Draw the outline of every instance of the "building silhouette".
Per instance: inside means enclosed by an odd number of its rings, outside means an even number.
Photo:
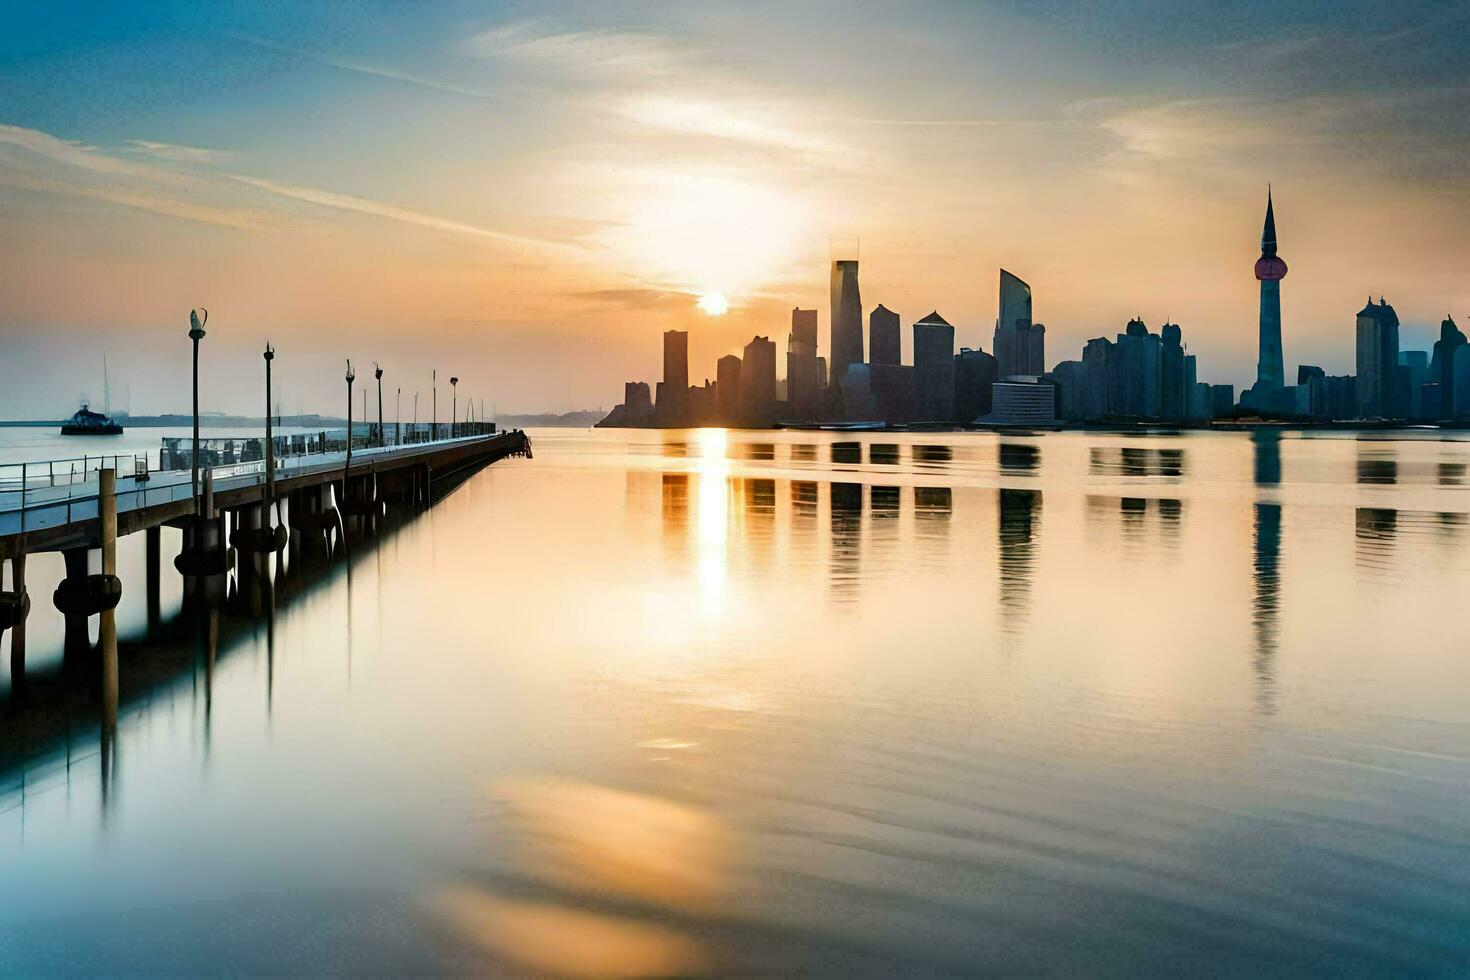
[[[1326,418],[1350,418],[1356,414],[1356,379],[1351,376],[1328,376],[1323,368],[1311,365],[1298,365],[1297,387],[1307,391],[1307,410],[1313,417]]]
[[[776,344],[766,337],[756,336],[745,346],[740,375],[741,409],[742,422],[751,425],[770,425],[774,423],[776,412]]]
[[[1399,351],[1399,381],[1408,388],[1398,405],[1405,417],[1412,419],[1424,419],[1429,418],[1425,411],[1423,387],[1429,382],[1429,353],[1425,351],[1411,351]]]
[[[848,421],[863,422],[880,420],[871,382],[870,366],[866,364],[856,363],[848,366],[841,383],[842,402],[844,411],[844,418]]]
[[[738,355],[730,354],[721,357],[717,363],[716,390],[716,409],[718,418],[721,424],[732,424],[739,420],[741,412],[741,386],[742,360]]]
[[[1399,321],[1394,308],[1381,298],[1378,304],[1374,304],[1370,296],[1363,310],[1359,311],[1356,320],[1356,381],[1359,418],[1398,418],[1395,394],[1399,347],[1398,329]]]
[[[954,420],[955,395],[954,328],[935,311],[912,325],[914,357],[915,422],[946,422]]]
[[[868,366],[869,384],[877,417],[891,424],[907,424],[914,420],[916,411],[915,394],[915,371],[912,366],[899,364],[873,364]]]
[[[955,401],[954,416],[958,421],[971,422],[990,413],[992,402],[992,387],[999,378],[998,364],[994,356],[980,349],[962,348],[955,356]]]
[[[626,382],[624,397],[625,415],[627,422],[641,424],[650,421],[653,415],[653,407],[649,387],[646,382]]]
[[[837,260],[831,264],[830,303],[831,331],[829,372],[829,387],[839,388],[848,366],[865,362],[857,260]]]
[[[792,312],[791,332],[788,339],[786,360],[787,416],[790,420],[811,421],[818,418],[819,363],[817,354],[818,334],[818,311],[795,308]]]
[[[901,358],[900,316],[881,304],[870,313],[869,325],[870,364],[875,365],[898,365],[902,363]]]
[[[1447,419],[1456,417],[1456,387],[1454,377],[1454,366],[1458,351],[1467,345],[1466,335],[1459,330],[1452,318],[1447,316],[1441,325],[1440,338],[1433,344],[1429,384],[1437,384],[1437,388],[1428,400],[1434,404],[1425,406],[1426,416],[1433,419]]]
[[[688,413],[688,331],[670,330],[663,334],[663,380],[659,385],[656,412],[659,423],[666,426],[679,426],[685,424]]]
[[[1260,257],[1255,264],[1254,273],[1260,284],[1260,302],[1258,344],[1257,386],[1273,389],[1284,387],[1284,372],[1281,330],[1280,283],[1287,273],[1287,265],[1277,254],[1278,248],[1272,198],[1268,188],[1268,202],[1263,227]]]
[[[1032,321],[1032,295],[1030,286],[1024,281],[1001,268],[1000,273],[998,316],[994,337],[993,348],[1001,378],[1019,375],[1039,376],[1045,372],[1045,327]]]
[[[1166,322],[1160,329],[1159,400],[1158,411],[1159,417],[1169,420],[1182,420],[1186,418],[1185,357],[1182,341],[1182,334],[1180,325]]]

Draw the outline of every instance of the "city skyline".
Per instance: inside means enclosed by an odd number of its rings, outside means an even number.
[[[1457,56],[1468,10],[1436,4],[1300,4],[1245,8],[1194,26],[1150,3],[929,8],[901,20],[879,5],[847,8],[835,35],[826,8],[774,9],[749,22],[720,11],[611,5],[599,10],[450,5],[407,22],[385,7],[303,8],[284,18],[248,6],[32,11],[0,46],[0,224],[5,230],[3,331],[12,365],[0,385],[0,415],[65,413],[81,388],[75,348],[107,349],[139,412],[178,410],[159,381],[183,359],[178,317],[193,304],[216,310],[222,364],[270,339],[294,356],[281,379],[284,400],[330,411],[332,366],[344,351],[383,362],[401,378],[428,375],[424,336],[454,351],[500,406],[524,411],[605,405],[654,356],[663,329],[689,329],[692,360],[711,364],[755,335],[780,332],[790,307],[828,309],[833,242],[860,239],[867,292],[910,318],[939,306],[963,346],[986,345],[997,313],[988,269],[1020,269],[1041,294],[1053,350],[1075,349],[1137,313],[1179,321],[1211,354],[1216,376],[1244,388],[1255,374],[1256,286],[1233,272],[1255,258],[1256,202],[1269,179],[1290,213],[1293,273],[1283,304],[1287,360],[1350,374],[1354,361],[1341,345],[1343,309],[1364,292],[1395,297],[1403,345],[1427,348],[1445,315],[1470,312],[1466,265],[1467,71]],[[207,381],[214,408],[235,412],[255,402],[247,384],[221,368]],[[754,22],[774,26],[799,59],[761,43]],[[886,67],[903,44],[902,82]]]
[[[1251,270],[1259,286],[1256,377],[1238,394],[1236,384],[1202,379],[1199,356],[1189,350],[1181,324],[1166,319],[1155,334],[1140,315],[1132,316],[1114,342],[1105,335],[1087,340],[1078,359],[1046,360],[1046,327],[1034,318],[1032,285],[1005,268],[999,269],[997,310],[992,351],[956,345],[956,328],[936,311],[911,323],[913,363],[903,364],[901,316],[880,303],[870,311],[866,358],[858,259],[832,261],[829,356],[823,359],[816,341],[817,311],[793,308],[785,379],[778,379],[773,342],[757,335],[740,355],[721,356],[716,379],[690,386],[688,331],[665,331],[663,380],[625,384],[625,397],[599,425],[670,428],[693,426],[885,428],[913,426],[1047,426],[1071,424],[1134,425],[1139,422],[1208,425],[1216,421],[1461,423],[1470,418],[1470,347],[1451,316],[1441,322],[1440,338],[1424,350],[1402,345],[1398,312],[1381,295],[1357,313],[1351,337],[1356,373],[1331,375],[1322,365],[1297,362],[1296,383],[1287,386],[1280,284],[1289,271],[1280,255],[1273,194],[1268,186],[1258,257]],[[752,363],[753,352],[768,347],[772,353]],[[739,399],[729,392],[738,380]]]

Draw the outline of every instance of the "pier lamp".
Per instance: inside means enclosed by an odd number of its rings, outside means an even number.
[[[378,446],[385,445],[385,435],[383,423],[382,387],[381,380],[384,372],[377,362],[374,362],[375,376],[377,383],[378,414],[377,435]]]
[[[453,375],[450,379],[452,390],[452,404],[451,427],[450,438],[455,438],[457,427],[457,385],[459,378]]]
[[[189,336],[192,342],[192,450],[191,491],[194,512],[197,516],[199,510],[198,473],[199,465],[199,341],[207,335],[204,326],[207,321],[208,313],[206,308],[191,309]]]
[[[274,349],[268,341],[263,354],[265,364],[266,386],[266,434],[265,457],[265,516],[266,526],[269,527],[270,511],[273,501],[273,477],[274,463],[271,400],[271,365],[274,358]]]
[[[355,375],[349,358],[347,364],[345,379],[347,386],[347,421],[346,444],[346,458],[344,466],[344,496],[346,491],[346,482],[350,467],[351,450],[353,431],[352,408],[352,386],[355,380]]]

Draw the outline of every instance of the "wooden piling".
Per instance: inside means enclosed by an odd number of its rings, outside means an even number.
[[[110,733],[116,729],[118,694],[118,657],[115,609],[110,607],[100,611],[99,638],[102,656],[103,728]],[[116,575],[116,550],[117,524],[115,486],[116,470],[110,468],[99,470],[99,520],[101,536],[101,572],[105,575]]]

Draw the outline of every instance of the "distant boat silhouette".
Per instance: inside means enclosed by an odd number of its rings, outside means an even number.
[[[120,435],[124,432],[123,427],[106,414],[90,411],[87,404],[83,403],[80,409],[61,425],[60,435],[68,436]]]
[[[88,403],[84,399],[79,410],[70,418],[63,423],[59,434],[67,436],[121,435],[125,429],[110,416],[110,397],[106,356],[103,355],[103,367],[104,413],[90,412]]]

